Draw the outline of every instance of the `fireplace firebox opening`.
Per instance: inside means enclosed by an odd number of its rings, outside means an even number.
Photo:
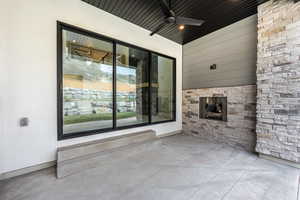
[[[200,97],[199,102],[199,118],[204,119],[216,120],[223,121],[227,121],[227,97]]]

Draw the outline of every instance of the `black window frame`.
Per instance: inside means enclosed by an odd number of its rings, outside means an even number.
[[[176,120],[176,107],[177,103],[176,98],[176,58],[153,51],[134,45],[94,32],[72,25],[63,22],[57,21],[57,134],[58,140],[62,140],[92,135],[104,133],[139,127],[147,126],[164,123],[175,122]],[[113,124],[112,128],[107,128],[77,132],[65,134],[63,134],[63,69],[63,53],[62,49],[63,45],[63,35],[62,37],[63,30],[69,31],[80,34],[97,39],[112,43],[113,45],[113,97]],[[142,50],[148,52],[149,56],[149,91],[148,95],[149,101],[149,122],[147,123],[137,124],[125,126],[117,127],[116,124],[117,121],[116,116],[116,66],[116,48],[117,44],[125,46],[131,48]],[[151,89],[152,89],[151,84],[151,76],[152,54],[153,54],[170,59],[173,61],[173,113],[173,119],[169,120],[156,122],[152,122]]]

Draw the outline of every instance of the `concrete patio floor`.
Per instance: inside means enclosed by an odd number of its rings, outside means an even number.
[[[254,155],[222,144],[218,144],[199,139],[191,136],[178,135],[161,139],[161,140],[124,148],[118,151],[111,152],[106,155],[108,159],[101,166],[61,179],[56,179],[54,167],[0,182],[0,200],[7,200],[92,200],[96,199],[103,200],[140,200],[144,199],[151,200],[297,200],[299,176],[299,170],[294,168],[261,159]]]

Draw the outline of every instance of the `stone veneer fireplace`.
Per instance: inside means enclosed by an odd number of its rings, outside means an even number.
[[[237,147],[245,149],[249,151],[253,151],[256,143],[255,125],[256,125],[256,85],[250,85],[246,86],[228,87],[221,88],[193,89],[183,90],[183,129],[185,134],[190,134],[210,140],[222,142]],[[218,120],[206,119],[200,118],[201,114],[201,109],[199,108],[201,97],[215,97],[213,98],[221,97],[221,99],[226,100],[227,120],[222,121]]]
[[[234,87],[199,89],[191,89],[183,91],[183,129],[185,133],[192,134],[206,139],[223,142],[234,146],[257,152],[264,157],[282,161],[293,166],[300,167],[300,2],[296,3],[291,0],[271,0],[258,6],[258,33],[257,56],[257,86],[253,85]],[[221,121],[199,118],[199,97],[227,97],[227,121]]]

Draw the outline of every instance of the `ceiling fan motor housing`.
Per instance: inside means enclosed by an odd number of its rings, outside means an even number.
[[[166,21],[169,23],[175,23],[176,22],[176,18],[173,16],[166,18]]]

